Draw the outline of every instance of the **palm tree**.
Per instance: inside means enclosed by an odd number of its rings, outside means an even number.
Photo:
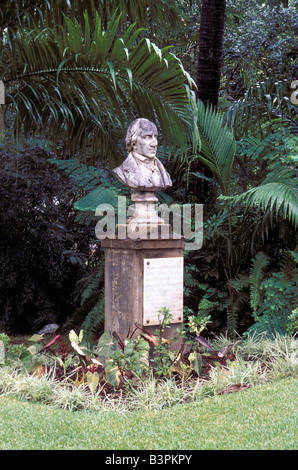
[[[139,26],[163,22],[169,27],[177,17],[175,2],[134,0],[129,2],[105,0],[78,1],[74,0],[45,0],[41,2],[26,0],[7,0],[2,3],[0,14],[0,52],[1,56],[0,77],[6,87],[6,108],[13,108],[16,112],[15,128],[22,126],[25,134],[40,132],[55,143],[64,131],[67,135],[69,144],[81,151],[88,146],[91,154],[99,153],[101,159],[117,162],[124,157],[122,146],[124,130],[129,122],[137,116],[145,117],[154,121],[160,126],[166,146],[184,148],[189,138],[191,126],[189,92],[195,84],[176,56],[166,48],[160,48],[144,35],[144,31]],[[129,23],[130,18],[137,18],[135,23]]]
[[[198,98],[205,103],[209,103],[216,107],[218,102],[218,98],[220,81],[221,64],[225,15],[226,0],[202,0],[201,17],[199,39],[199,53],[197,75]]]

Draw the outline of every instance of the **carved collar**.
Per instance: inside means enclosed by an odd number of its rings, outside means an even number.
[[[152,158],[149,158],[141,155],[135,152],[132,153],[132,154],[134,158],[136,158],[143,162],[153,171],[157,165],[156,157]],[[153,163],[152,165],[152,161],[153,159]]]

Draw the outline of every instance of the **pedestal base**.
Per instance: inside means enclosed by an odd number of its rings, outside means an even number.
[[[183,257],[184,239],[140,239],[134,240],[108,239],[102,240],[101,244],[105,251],[105,329],[118,334],[120,338],[124,339],[132,334],[138,324],[151,334],[155,334],[158,327],[158,310],[163,307],[168,308],[169,312],[173,316],[169,328],[165,328],[164,337],[169,339],[177,335],[177,328],[181,328],[183,324]],[[141,331],[137,330],[134,336],[138,335]]]

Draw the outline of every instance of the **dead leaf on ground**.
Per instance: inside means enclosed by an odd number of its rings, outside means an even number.
[[[225,388],[224,390],[219,393],[219,395],[224,394],[226,394],[236,392],[247,389],[250,386],[243,384],[234,384],[236,385],[231,385]]]

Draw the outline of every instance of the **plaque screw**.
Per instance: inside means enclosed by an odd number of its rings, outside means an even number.
[[[147,261],[147,265],[150,265],[150,263],[151,262]]]
[[[146,320],[146,323],[149,324],[151,322],[148,320]]]

